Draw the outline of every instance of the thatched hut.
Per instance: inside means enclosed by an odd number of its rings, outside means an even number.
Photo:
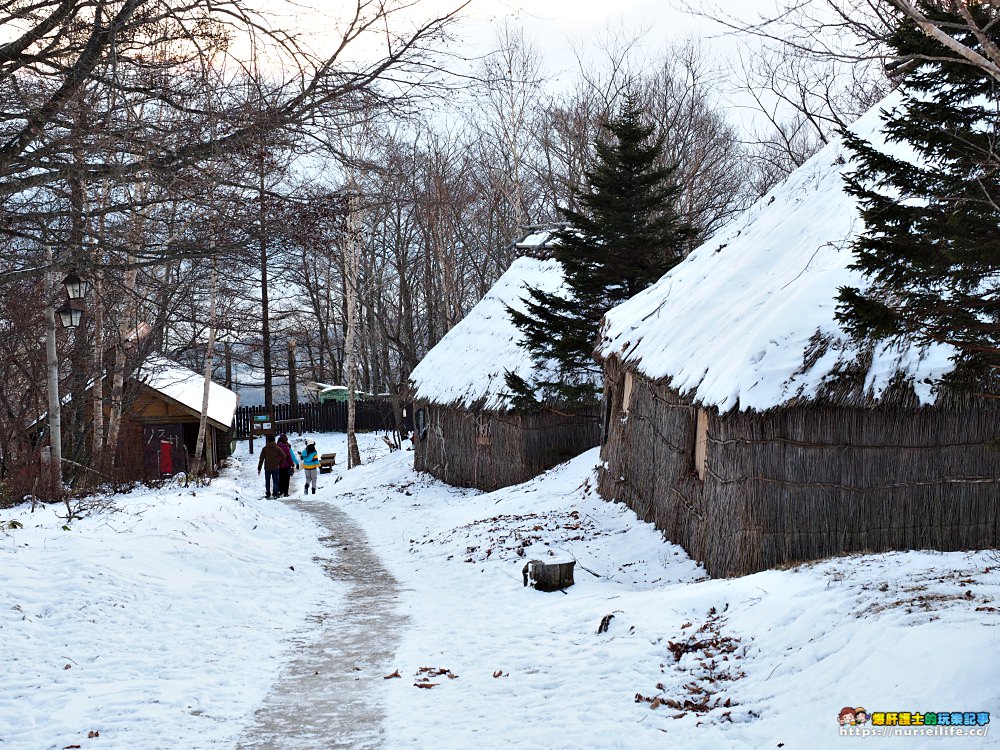
[[[838,140],[823,149],[735,223],[705,244],[653,286],[608,313],[598,354],[605,368],[605,413],[599,490],[605,499],[624,501],[718,576],[739,575],[782,564],[853,552],[917,549],[956,550],[999,546],[1000,401],[935,386],[952,368],[948,347],[920,348],[911,344],[865,348],[853,344],[834,320],[838,287],[864,283],[851,264],[850,241],[863,226],[855,205],[842,188],[842,171],[850,168],[851,155]],[[874,143],[880,142],[878,112],[872,111],[853,127]]]
[[[544,410],[529,413],[513,410],[504,376],[508,369],[527,380],[536,368],[528,352],[519,345],[521,334],[511,321],[505,306],[521,309],[526,285],[554,292],[562,286],[561,266],[555,260],[519,257],[476,306],[428,353],[411,374],[414,403],[415,469],[426,471],[450,484],[492,490],[526,481],[537,474],[598,444],[599,416],[596,410],[571,412]]]

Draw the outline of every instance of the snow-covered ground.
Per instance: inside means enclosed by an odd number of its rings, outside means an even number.
[[[709,580],[687,555],[622,505],[604,503],[594,491],[594,450],[522,486],[487,494],[453,488],[412,471],[412,452],[389,452],[379,438],[365,435],[363,467],[321,476],[321,489],[303,501],[336,504],[366,531],[376,553],[400,583],[399,608],[408,619],[395,659],[381,674],[357,673],[358,686],[383,707],[385,748],[834,748],[860,740],[840,736],[837,713],[848,705],[882,713],[969,712],[977,722],[1000,711],[1000,556],[996,552],[854,556],[731,580]],[[113,498],[118,511],[95,514],[64,529],[57,506],[0,510],[0,748],[232,748],[250,724],[294,646],[310,639],[317,607],[333,608],[346,587],[325,577],[322,531],[310,518],[276,501],[265,501],[254,467],[242,453],[240,463],[204,489],[144,489]],[[576,560],[575,585],[560,594],[523,587],[522,569],[528,559]],[[955,726],[950,738],[909,736],[892,741],[904,748],[1000,746],[1000,730],[987,726]],[[319,449],[344,455],[343,435],[316,435]],[[852,730],[874,730],[871,721]]]

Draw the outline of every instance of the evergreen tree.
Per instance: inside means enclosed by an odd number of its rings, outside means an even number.
[[[595,165],[585,173],[587,188],[576,196],[580,211],[560,209],[566,228],[558,232],[553,254],[561,264],[568,293],[564,296],[529,287],[525,313],[507,309],[537,364],[554,361],[558,371],[551,377],[540,375],[530,383],[508,371],[507,384],[513,390],[515,405],[522,408],[538,407],[538,403],[579,404],[595,403],[600,397],[599,370],[593,357],[603,313],[647,287],[683,258],[685,243],[693,234],[691,228],[680,220],[675,207],[681,189],[672,176],[677,166],[662,166],[663,138],[654,138],[655,127],[644,123],[641,109],[635,97],[626,97],[617,116],[601,125],[604,136],[595,143]]]
[[[877,150],[854,134],[845,134],[847,144],[857,155],[859,168],[847,178],[847,191],[857,197],[867,229],[854,245],[855,267],[867,274],[867,288],[841,288],[837,318],[856,338],[870,340],[895,339],[950,343],[958,349],[953,380],[977,378],[1000,363],[1000,157],[1000,85],[941,44],[928,37],[909,20],[902,20],[890,41],[900,59],[914,61],[901,86],[902,106],[882,114],[887,142],[906,144],[919,156],[915,163]],[[942,12],[940,3],[920,2],[921,10],[943,29],[952,28],[957,42],[980,50],[984,41],[961,29],[961,17]],[[992,45],[1000,44],[1000,11],[986,3],[968,4]]]

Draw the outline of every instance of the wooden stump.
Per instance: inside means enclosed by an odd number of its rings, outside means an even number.
[[[538,560],[532,560],[526,563],[522,571],[524,586],[531,586],[540,591],[555,591],[564,589],[574,584],[573,574],[575,561],[548,563]]]

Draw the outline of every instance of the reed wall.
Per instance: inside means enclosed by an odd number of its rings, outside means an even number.
[[[529,414],[486,411],[417,403],[415,410],[425,409],[428,428],[423,438],[416,441],[414,463],[416,470],[425,471],[454,486],[473,487],[489,491],[527,481],[547,469],[599,444],[600,431],[597,410],[566,415],[549,412]]]
[[[634,374],[628,413],[623,413],[621,395],[624,373],[615,359],[607,361],[605,398],[610,405],[599,486],[603,498],[623,501],[682,546],[714,576],[740,575],[780,565],[846,553],[917,549],[955,550],[1000,547],[998,496],[1000,481],[1000,402],[981,397],[950,398],[933,407],[870,406],[855,407],[810,403],[764,412],[719,413],[708,409],[704,479],[700,479],[695,466],[697,407],[667,387]]]

